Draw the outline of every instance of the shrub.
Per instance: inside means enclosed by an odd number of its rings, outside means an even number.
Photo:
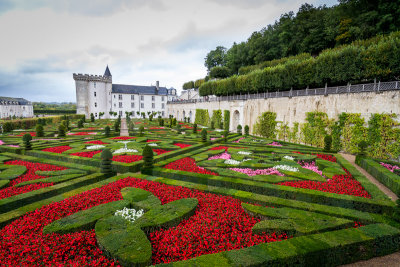
[[[229,136],[229,131],[225,130],[224,133],[224,142],[227,142],[228,134]]]
[[[146,145],[143,150],[142,154],[144,162],[143,167],[143,169],[148,169],[153,167],[153,151],[149,145]]]
[[[139,136],[143,136],[144,134],[144,128],[145,127],[141,126],[139,128]]]
[[[214,121],[211,121],[211,123],[210,128],[214,130],[215,129],[215,125]]]
[[[64,125],[62,124],[60,124],[58,128],[58,137],[65,137],[66,135],[66,129]]]
[[[153,114],[150,114],[149,117],[149,121],[152,121],[153,119]]]
[[[159,126],[164,126],[164,119],[162,118],[158,118]]]
[[[105,130],[105,136],[108,137],[110,136],[110,127],[108,126],[106,126],[104,130]]]
[[[195,123],[198,124],[205,126],[209,125],[209,113],[207,109],[196,109],[195,118]]]
[[[328,151],[327,152],[331,150],[332,140],[332,136],[328,135],[327,134],[324,138],[324,151]]]
[[[230,125],[230,111],[228,110],[224,110],[224,129],[225,131],[229,131]]]
[[[237,133],[241,135],[242,135],[242,126],[239,124],[237,127]]]
[[[84,127],[84,123],[83,120],[79,120],[77,126],[79,128],[80,128]]]
[[[248,136],[249,134],[249,126],[247,125],[245,125],[244,132],[245,130],[245,135]]]
[[[94,114],[92,113],[91,112],[90,117],[91,122],[94,122],[95,120]]]
[[[207,131],[204,127],[201,132],[202,140],[202,142],[206,142],[207,140]]]
[[[194,82],[195,81],[191,81],[184,83],[182,87],[184,90],[191,89],[195,87]]]
[[[257,121],[254,127],[254,133],[255,133],[264,137],[269,138],[275,138],[276,134],[276,127],[277,123],[276,118],[276,113],[274,112],[268,112],[270,111],[262,113],[257,119]]]
[[[25,134],[22,139],[24,143],[25,150],[31,150],[32,148],[30,141],[32,140],[32,136],[29,134]]]
[[[41,124],[37,124],[36,127],[36,136],[39,137],[43,137],[44,135],[43,126]]]
[[[112,153],[109,149],[105,148],[101,153],[100,158],[101,156],[101,172],[105,174],[112,174],[112,157],[113,157]]]
[[[368,146],[367,142],[363,140],[359,142],[358,145],[359,151],[359,155],[363,156],[366,155],[366,150]]]
[[[197,124],[195,124],[197,123],[193,124],[193,129],[192,129],[194,134],[197,134]]]
[[[114,123],[114,129],[116,133],[119,133],[120,131],[120,120],[117,119]]]

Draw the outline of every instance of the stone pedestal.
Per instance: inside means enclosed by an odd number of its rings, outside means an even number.
[[[129,130],[127,126],[127,123],[125,118],[123,118],[122,120],[121,118],[120,134],[120,136],[129,136]]]

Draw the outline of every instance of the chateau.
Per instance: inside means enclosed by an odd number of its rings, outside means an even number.
[[[0,97],[0,118],[21,117],[33,117],[33,108],[32,103],[27,100],[22,98]]]
[[[109,114],[115,112],[121,116],[125,116],[125,112],[132,112],[132,117],[140,117],[137,112],[141,113],[143,112],[147,115],[148,112],[155,112],[164,117],[168,117],[167,105],[167,101],[175,100],[177,97],[176,89],[172,88],[160,87],[157,80],[155,86],[130,85],[118,84],[113,84],[111,73],[107,65],[104,75],[73,74],[76,86],[77,114],[84,114],[88,119],[93,112],[95,118],[99,118],[101,112],[105,114],[101,118],[110,118],[114,116]]]

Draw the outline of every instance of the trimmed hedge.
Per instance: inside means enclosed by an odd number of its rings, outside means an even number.
[[[26,171],[27,170],[25,166],[19,165],[4,165],[0,167],[1,170],[0,175],[0,180],[10,180],[19,177],[19,176],[24,174]]]
[[[400,176],[393,173],[384,167],[374,160],[373,159],[357,156],[356,159],[356,163],[379,181],[386,186],[393,192],[398,196],[400,197]]]

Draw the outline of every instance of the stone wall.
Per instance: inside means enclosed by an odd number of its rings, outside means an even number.
[[[195,109],[208,109],[210,116],[212,115],[212,111],[218,109],[225,110],[230,110],[231,118],[231,131],[235,131],[237,124],[245,125],[249,125],[251,133],[258,116],[263,112],[268,111],[272,111],[277,113],[277,120],[285,122],[292,126],[294,122],[305,123],[306,112],[319,111],[327,113],[329,117],[337,119],[339,114],[343,112],[352,113],[361,113],[367,122],[371,114],[376,113],[396,113],[400,119],[400,90],[395,91],[386,91],[378,93],[372,92],[356,93],[338,94],[311,96],[288,97],[261,99],[244,100],[209,102],[181,104],[168,104],[168,113],[178,118],[178,120],[183,120],[183,116],[188,117],[191,111],[192,117],[191,122],[194,122]]]

